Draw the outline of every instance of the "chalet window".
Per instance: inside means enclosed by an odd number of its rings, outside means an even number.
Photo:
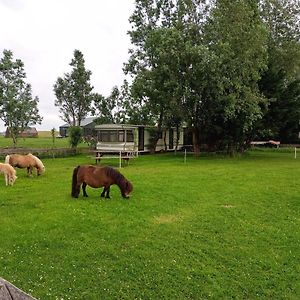
[[[109,132],[107,131],[101,131],[98,133],[98,137],[99,141],[104,142],[108,142],[109,140]]]
[[[104,142],[109,142],[111,141],[110,136],[110,132],[106,130],[105,131],[101,131],[98,133],[98,137],[99,141]]]
[[[124,137],[125,133],[124,130],[122,130],[118,132],[118,141],[120,142],[124,142]]]
[[[127,130],[126,133],[127,133],[126,136],[126,141],[129,142],[134,142],[134,138],[133,131],[131,130]]]
[[[101,130],[98,134],[98,140],[101,142],[125,142],[125,131],[126,133],[126,141],[128,142],[132,142],[134,141],[133,132],[132,130],[126,130],[128,131],[122,130]]]
[[[118,140],[118,132],[116,131],[110,131],[109,134],[110,142],[117,142]]]

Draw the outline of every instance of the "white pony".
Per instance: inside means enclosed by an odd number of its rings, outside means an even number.
[[[0,173],[4,174],[5,178],[6,187],[8,185],[13,185],[17,178],[15,169],[10,165],[6,163],[0,163]]]
[[[26,155],[15,154],[7,155],[5,159],[5,163],[9,164],[13,167],[22,168],[27,168],[27,173],[29,176],[33,174],[32,173],[33,168],[37,168],[37,175],[41,175],[45,170],[45,168],[41,160],[35,156],[30,153]]]

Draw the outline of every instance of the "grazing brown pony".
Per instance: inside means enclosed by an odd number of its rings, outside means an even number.
[[[5,177],[5,180],[6,186],[11,185],[13,185],[17,178],[15,169],[10,165],[5,163],[0,163],[0,173],[3,173]]]
[[[45,168],[43,164],[40,159],[30,153],[26,155],[15,154],[7,155],[5,159],[5,163],[9,164],[13,167],[22,168],[27,168],[27,172],[28,176],[32,175],[33,168],[37,168],[37,175],[41,175],[45,170]]]
[[[80,186],[82,185],[83,196],[88,197],[86,190],[86,186],[88,185],[94,188],[104,187],[101,197],[110,198],[110,186],[114,184],[118,185],[120,189],[121,193],[124,198],[129,198],[129,194],[132,192],[133,188],[132,184],[117,170],[113,168],[109,167],[97,167],[90,165],[82,165],[75,168],[73,172],[72,183],[72,190],[71,194],[73,198],[78,198],[80,191]]]

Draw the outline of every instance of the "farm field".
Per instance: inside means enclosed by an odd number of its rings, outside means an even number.
[[[69,140],[68,138],[55,138],[54,146],[53,143],[52,137],[47,135],[46,133],[42,132],[41,136],[40,136],[36,138],[19,138],[17,143],[17,147],[28,148],[53,148],[51,147],[58,148],[66,148],[70,147]],[[13,140],[10,138],[6,138],[2,136],[0,136],[0,148],[2,148],[9,147],[7,148],[13,147]],[[88,145],[84,143],[80,143],[79,147],[87,147]]]
[[[87,188],[88,198],[72,199],[70,195],[72,170],[76,165],[94,163],[85,155],[43,160],[47,170],[43,176],[28,178],[25,170],[17,170],[18,179],[13,187],[6,187],[3,176],[0,177],[0,225],[1,231],[0,254],[0,276],[39,299],[245,299],[300,299],[299,272],[299,248],[300,158],[295,160],[292,152],[273,151],[251,151],[238,158],[228,158],[217,156],[188,157],[185,164],[182,153],[175,154],[145,155],[137,158],[120,171],[134,184],[134,190],[129,200],[123,200],[116,185],[111,188],[111,200],[100,199],[100,189]],[[119,162],[106,160],[105,164],[112,163],[116,168]]]

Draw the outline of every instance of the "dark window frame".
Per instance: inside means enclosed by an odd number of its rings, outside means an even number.
[[[100,130],[98,133],[98,140],[101,142],[107,142],[120,143],[125,142],[125,135],[126,137],[126,142],[134,142],[134,137],[133,130],[129,129],[131,130],[121,129],[123,130]]]

